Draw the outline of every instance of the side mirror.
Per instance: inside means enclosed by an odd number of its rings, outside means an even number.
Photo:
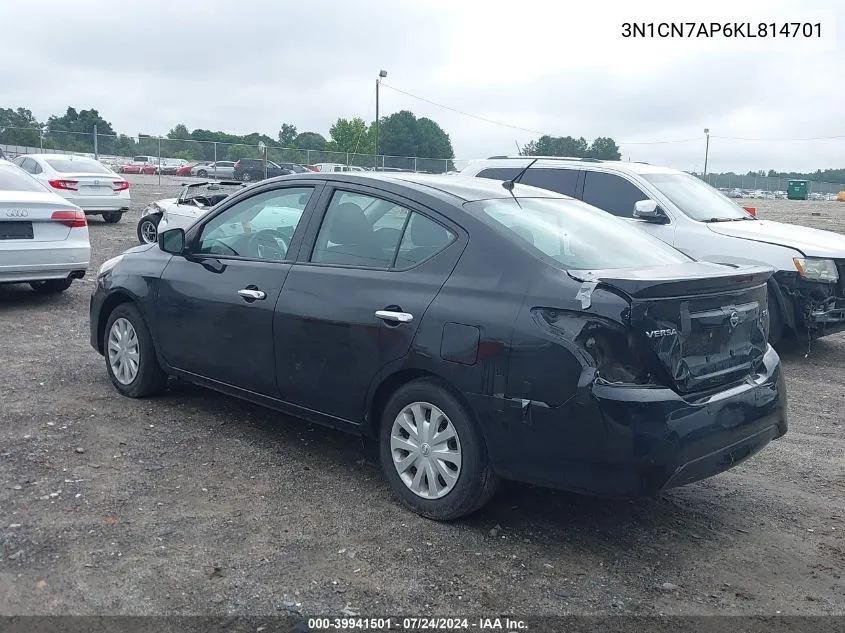
[[[184,253],[185,247],[185,231],[181,228],[175,228],[166,230],[160,233],[158,241],[160,249],[167,253],[175,255],[180,255]]]
[[[659,224],[665,224],[669,222],[669,218],[662,209],[658,206],[656,202],[652,200],[641,200],[636,202],[634,206],[633,217],[647,222]]]

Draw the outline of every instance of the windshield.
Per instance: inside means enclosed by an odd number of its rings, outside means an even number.
[[[82,158],[67,159],[46,159],[46,162],[56,171],[62,173],[86,173],[109,174],[112,173],[100,163],[94,160]]]
[[[753,219],[747,212],[722,193],[692,175],[684,174],[644,174],[643,177],[652,184],[683,212],[692,219],[700,221],[727,221]]]
[[[560,198],[521,198],[517,201],[513,199],[500,199],[469,202],[464,205],[468,211],[482,214],[491,219],[511,237],[526,243],[565,269],[606,269],[657,266],[690,261],[686,255],[625,221],[578,201]]]

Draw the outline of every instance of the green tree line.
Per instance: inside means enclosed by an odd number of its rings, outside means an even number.
[[[330,126],[328,138],[315,131],[299,131],[294,124],[282,123],[275,137],[256,132],[243,135],[198,128],[191,130],[183,123],[176,124],[162,139],[162,155],[194,160],[212,160],[215,156],[221,160],[257,156],[259,142],[263,142],[271,159],[286,160],[281,150],[285,148],[366,155],[375,154],[376,125],[357,117],[348,119],[340,117]],[[141,133],[136,136],[117,133],[109,122],[95,108],[78,110],[69,106],[63,115],[53,115],[43,122],[37,120],[29,109],[19,108],[0,108],[0,143],[90,153],[94,151],[94,128],[97,128],[97,148],[100,154],[128,156],[139,154],[157,155],[159,144],[158,137]],[[452,160],[455,154],[449,136],[435,121],[425,117],[418,118],[410,111],[404,110],[381,118],[379,122],[379,154],[387,155]],[[362,156],[355,161],[367,160]]]

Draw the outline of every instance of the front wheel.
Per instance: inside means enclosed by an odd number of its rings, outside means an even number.
[[[405,384],[391,397],[384,410],[380,430],[380,457],[384,472],[395,494],[403,504],[422,516],[441,521],[453,520],[472,513],[484,505],[495,492],[498,482],[489,460],[484,442],[467,409],[445,386],[436,380],[426,379]]]
[[[123,214],[119,212],[107,212],[103,214],[103,218],[106,223],[115,223],[119,222]]]
[[[207,177],[208,173],[206,170],[200,170],[197,172],[197,176],[203,178]]]
[[[137,234],[140,244],[151,244],[157,242],[157,228],[161,220],[161,215],[147,215],[140,220],[137,227]]]
[[[72,283],[72,279],[68,278],[66,279],[61,279],[38,281],[29,282],[32,290],[39,294],[53,294],[62,292],[68,289]]]
[[[103,345],[107,369],[111,381],[121,394],[134,398],[141,398],[161,392],[166,384],[167,376],[158,363],[151,335],[137,307],[130,303],[124,303],[116,307],[109,316],[105,330],[105,338]]]
[[[252,178],[249,172],[244,172],[242,175],[242,181],[245,182],[249,182],[253,179]]]

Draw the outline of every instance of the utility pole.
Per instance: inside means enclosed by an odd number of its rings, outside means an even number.
[[[98,151],[98,139],[97,126],[96,123],[93,127],[93,138],[94,154],[95,160],[99,160]]]
[[[379,136],[379,89],[381,80],[387,76],[387,71],[383,70],[380,70],[376,83],[376,102],[375,125],[375,145],[374,168],[376,171],[378,168],[378,158],[380,149]]]
[[[707,168],[709,152],[709,128],[705,128],[704,131],[706,138],[705,158],[703,175],[706,183],[707,172]]]

